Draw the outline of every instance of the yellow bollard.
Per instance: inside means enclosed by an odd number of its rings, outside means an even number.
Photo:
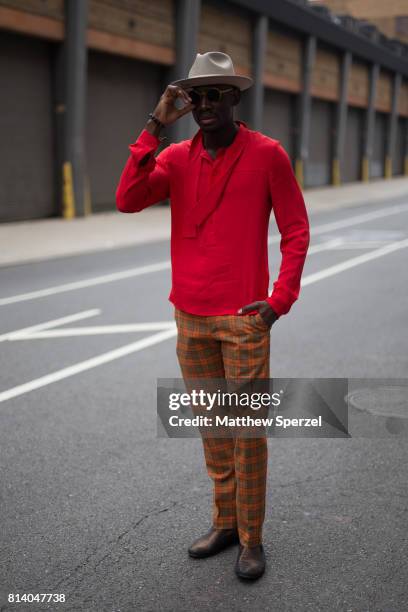
[[[85,181],[85,185],[84,204],[84,211],[86,216],[91,214],[92,213],[92,209],[91,194],[89,177],[87,176],[86,175]]]
[[[303,160],[301,159],[296,159],[295,164],[295,175],[300,187],[303,188],[304,184],[303,167]]]
[[[341,183],[340,168],[340,164],[339,159],[335,158],[334,158],[332,162],[332,184],[335,186],[339,186]]]
[[[365,155],[362,160],[362,181],[368,183],[370,179],[369,172],[369,160]]]
[[[74,194],[73,183],[72,166],[70,162],[63,162],[63,217],[66,219],[71,219],[75,217],[75,198]]]

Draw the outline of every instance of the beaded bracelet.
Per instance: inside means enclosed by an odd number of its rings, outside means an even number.
[[[165,128],[165,125],[159,120],[158,119],[153,113],[149,113],[149,117],[157,126],[161,128]]]

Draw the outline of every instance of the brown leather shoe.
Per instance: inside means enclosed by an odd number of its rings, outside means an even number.
[[[229,546],[230,546],[239,542],[239,538],[237,529],[217,529],[212,526],[208,533],[199,538],[189,547],[188,552],[191,557],[198,558],[204,558],[216,554]]]
[[[235,566],[235,573],[240,578],[253,580],[258,579],[264,573],[266,564],[264,550],[262,544],[251,547],[240,545],[238,557]]]

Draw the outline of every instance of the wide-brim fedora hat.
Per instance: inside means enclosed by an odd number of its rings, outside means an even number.
[[[196,86],[225,84],[237,87],[242,91],[247,89],[253,85],[253,79],[245,76],[236,75],[231,57],[223,52],[213,51],[202,54],[198,53],[186,79],[177,80],[171,83],[184,89]]]

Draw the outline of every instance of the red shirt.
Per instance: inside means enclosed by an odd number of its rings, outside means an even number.
[[[191,139],[170,145],[155,157],[154,153],[161,141],[144,129],[136,142],[129,147],[131,154],[122,173],[116,194],[117,209],[123,212],[138,212],[155,203],[170,198],[171,206],[171,240],[172,286],[169,299],[178,309],[197,315],[213,315],[236,314],[238,309],[252,302],[266,300],[278,316],[287,313],[299,295],[301,276],[309,243],[309,225],[304,199],[293,172],[289,157],[278,141],[247,128],[245,123],[238,120],[239,130],[231,145],[218,150],[214,161],[203,147],[201,130]],[[277,279],[273,284],[272,295],[268,296],[269,280],[268,257],[268,229],[270,214],[272,209],[281,235],[280,247],[282,259]]]

